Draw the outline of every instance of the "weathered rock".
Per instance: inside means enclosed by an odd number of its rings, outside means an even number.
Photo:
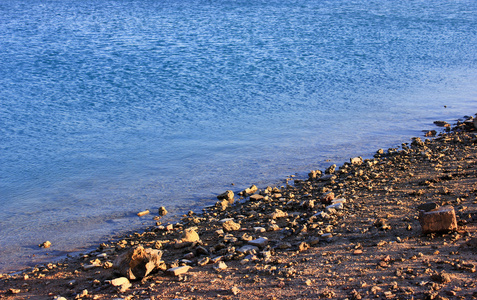
[[[129,280],[125,277],[121,277],[111,280],[111,285],[118,287],[120,287],[120,291],[123,292],[124,292],[131,287],[131,284]]]
[[[363,163],[363,161],[362,157],[353,157],[355,158],[350,158],[350,163],[354,165],[359,165]]]
[[[314,179],[320,177],[322,174],[323,173],[319,170],[313,170],[308,174],[309,178],[310,179]]]
[[[321,202],[325,204],[330,204],[333,199],[334,201],[335,196],[333,192],[328,192],[321,197]]]
[[[240,192],[240,195],[244,195],[243,196],[255,193],[258,189],[255,185],[252,185],[251,187],[244,190],[245,191]]]
[[[226,269],[229,267],[224,263],[226,262],[220,261],[215,265],[212,267],[217,271],[221,271]]]
[[[451,276],[443,271],[441,273],[435,274],[431,276],[431,279],[436,282],[439,283],[443,284],[450,283],[451,281]]]
[[[169,275],[178,276],[182,274],[187,273],[191,267],[189,266],[179,266],[177,267],[171,268],[166,271]]]
[[[192,242],[192,243],[200,241],[200,238],[195,228],[188,228],[184,230],[184,231],[182,239],[182,242]]]
[[[237,250],[237,252],[246,254],[250,253],[254,251],[259,251],[259,248],[256,246],[250,245],[246,245],[242,247]]]
[[[240,230],[241,226],[240,224],[233,221],[233,220],[229,220],[223,223],[223,229],[226,231],[233,231]]]
[[[119,256],[117,258],[114,263],[115,269],[121,274],[131,280],[140,279],[146,276],[150,273],[155,269],[160,267],[162,263],[161,259],[163,252],[159,250],[150,248],[145,249],[140,245],[133,248]]]
[[[230,203],[228,200],[224,199],[220,201],[219,201],[214,205],[222,211],[226,210],[229,207]]]
[[[332,165],[325,170],[325,174],[333,174],[335,171],[337,166],[338,165],[334,164]]]
[[[338,203],[340,202],[329,205],[325,207],[326,211],[329,212],[333,209],[336,210],[342,210],[344,208],[343,203]]]
[[[321,219],[329,219],[332,217],[329,214],[323,211],[316,213],[314,216]]]
[[[274,212],[270,214],[270,218],[273,219],[281,218],[289,216],[288,215],[288,213],[280,210],[276,208]]]
[[[251,201],[259,201],[264,199],[264,196],[263,196],[259,194],[253,194],[255,195],[251,195],[250,198]]]
[[[221,200],[227,200],[231,205],[234,201],[234,192],[230,190],[227,190],[227,191],[217,196],[218,199]]]
[[[264,237],[259,237],[259,238],[252,240],[248,242],[251,245],[256,246],[260,248],[264,248],[268,243],[268,238]]]
[[[168,212],[164,206],[161,206],[158,211],[159,215],[161,216],[165,216]]]
[[[52,246],[50,245],[52,245],[50,241],[46,241],[44,242],[38,246],[42,248],[48,248]]]
[[[444,232],[449,231],[453,231],[457,229],[457,223],[454,208],[451,206],[444,206],[432,210],[427,212],[423,211],[420,211],[419,216],[419,221],[421,225],[423,233]]]
[[[238,295],[240,293],[240,289],[235,286],[231,288],[231,291],[233,295]]]

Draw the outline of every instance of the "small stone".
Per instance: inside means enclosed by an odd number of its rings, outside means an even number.
[[[275,209],[275,210],[271,215],[270,213],[270,218],[274,220],[278,218],[283,218],[288,216],[288,213],[280,210],[279,209]]]
[[[255,195],[251,195],[250,198],[251,201],[259,201],[264,199],[264,196],[263,196],[259,194],[253,194]]]
[[[448,274],[444,272],[441,272],[441,273],[433,275],[431,277],[432,280],[438,283],[444,284],[452,282],[451,281],[451,276]]]
[[[233,295],[238,295],[240,293],[240,289],[235,286],[233,287],[232,287],[231,291]]]
[[[359,165],[363,163],[363,158],[361,157],[353,157],[355,158],[350,158],[350,163],[354,165]]]
[[[17,294],[21,292],[21,290],[19,289],[10,288],[7,293],[10,294]]]
[[[319,212],[315,214],[314,215],[314,216],[319,218],[322,219],[329,219],[332,217],[329,214],[323,211],[322,211],[320,212]]]
[[[216,271],[221,271],[226,269],[229,267],[224,263],[226,262],[220,261],[213,267]]]
[[[249,188],[248,188],[241,192],[242,195],[246,195],[255,193],[258,189],[255,185],[253,185]]]
[[[165,216],[168,212],[164,206],[161,206],[158,211],[159,215],[161,216]]]
[[[182,238],[182,242],[190,242],[192,243],[200,241],[200,238],[195,228],[188,228],[184,230],[184,233]]]
[[[178,276],[182,274],[184,274],[188,272],[191,267],[189,266],[180,266],[172,268],[171,268],[166,271],[169,275]]]
[[[355,250],[353,252],[354,255],[359,255],[363,254],[363,251],[359,249]]]
[[[259,248],[256,246],[250,245],[247,245],[243,246],[237,250],[237,252],[247,254],[253,251],[259,251]]]
[[[129,284],[130,283],[129,279],[128,279],[125,277],[118,277],[120,278],[116,278],[112,280],[111,281],[111,285],[116,286],[120,286],[125,284]]]
[[[44,242],[38,246],[42,248],[48,248],[52,246],[50,245],[52,245],[50,241],[46,241]]]
[[[240,230],[241,226],[240,224],[236,223],[232,220],[229,220],[223,223],[223,229],[226,231],[235,231]]]
[[[260,248],[264,248],[268,243],[268,238],[264,237],[260,237],[257,239],[255,239],[248,242],[250,245],[259,247]]]
[[[304,242],[303,242],[301,243],[300,243],[298,247],[298,251],[301,252],[306,250],[310,248],[310,245]]]
[[[332,199],[333,201],[335,196],[333,192],[328,192],[321,197],[321,202],[325,204],[327,204],[331,203]]]
[[[342,210],[344,208],[343,203],[336,203],[329,205],[325,207],[326,211],[328,212],[334,209],[335,210]]]
[[[255,233],[261,233],[266,232],[266,229],[263,227],[254,227],[253,229]]]
[[[197,262],[198,266],[204,266],[208,264],[210,260],[210,258],[209,257],[205,257],[201,259]]]
[[[221,200],[227,200],[231,205],[234,201],[234,192],[230,190],[227,190],[227,191],[217,196],[218,199]]]

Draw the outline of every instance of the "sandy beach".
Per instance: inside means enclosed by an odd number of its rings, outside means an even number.
[[[272,187],[252,187],[244,191],[229,191],[219,196],[214,207],[206,208],[201,215],[190,212],[177,223],[171,224],[161,221],[167,210],[138,212],[150,218],[153,226],[115,241],[101,244],[95,251],[11,274],[0,274],[0,299],[331,299],[477,299],[477,131],[471,116],[465,121],[452,125],[436,121],[436,131],[423,132],[422,136],[404,142],[399,149],[379,149],[373,159],[351,158],[349,163],[311,172],[308,179],[287,178],[287,185]],[[455,226],[448,224],[434,232],[434,223],[426,234],[424,214],[444,209],[455,212]]]

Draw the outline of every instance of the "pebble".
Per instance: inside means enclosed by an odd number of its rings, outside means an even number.
[[[216,271],[221,271],[226,269],[229,267],[224,263],[226,262],[220,261],[213,267]]]
[[[52,246],[50,245],[52,245],[50,241],[46,241],[44,242],[38,246],[42,248],[48,248]]]
[[[179,276],[179,275],[187,273],[191,267],[189,266],[178,266],[180,267],[176,267],[168,269],[167,270],[166,272],[171,275],[175,276]]]
[[[237,223],[232,220],[229,220],[223,223],[223,227],[224,231],[235,231],[240,230],[241,226],[241,225]]]
[[[159,215],[161,216],[165,216],[168,212],[164,206],[161,206],[158,211]]]
[[[268,238],[264,237],[259,237],[258,239],[252,240],[248,242],[251,245],[256,246],[260,248],[264,248],[268,243]]]

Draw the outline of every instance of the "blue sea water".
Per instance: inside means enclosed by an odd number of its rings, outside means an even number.
[[[343,162],[356,155],[371,156],[375,150],[399,145],[433,126],[435,120],[452,121],[461,116],[477,114],[477,2],[473,0],[448,1],[350,0],[142,0],[13,0],[0,3],[0,271],[9,271],[91,247],[117,234],[150,225],[157,208],[163,205],[176,214],[213,203],[216,195],[230,189],[238,191],[254,183],[261,187],[279,184],[289,174],[301,176],[311,169],[322,169],[330,164]],[[37,245],[48,240],[54,245],[48,250],[39,249]],[[138,219],[136,212],[151,209],[152,215]]]

